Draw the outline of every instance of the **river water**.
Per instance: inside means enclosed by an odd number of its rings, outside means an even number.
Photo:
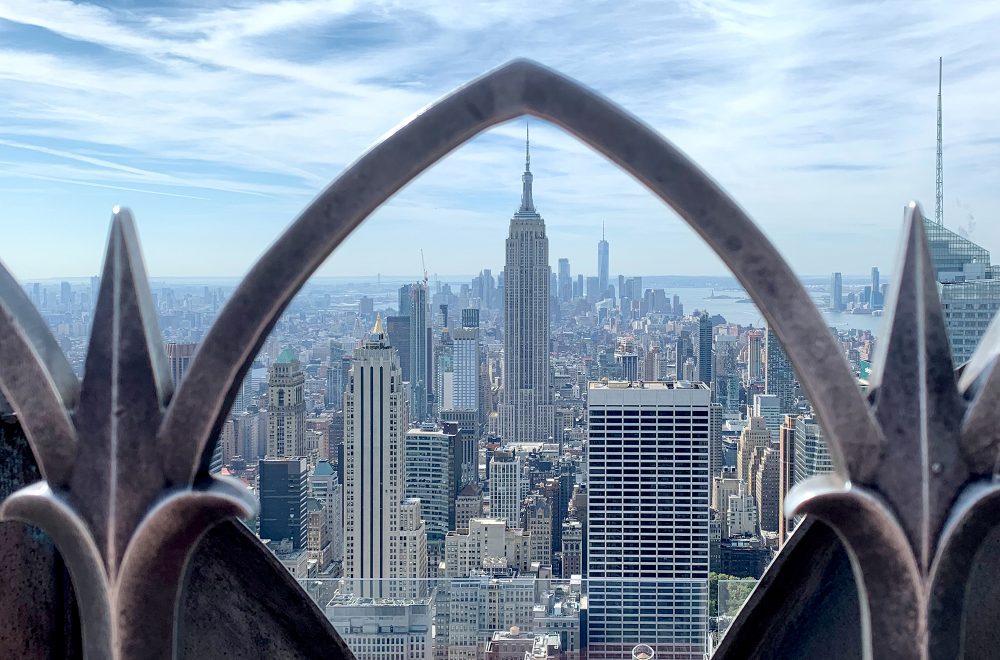
[[[647,285],[644,277],[644,287],[664,288],[669,296],[678,295],[684,308],[685,314],[689,314],[696,310],[703,310],[713,315],[721,315],[727,322],[760,327],[766,324],[755,304],[737,301],[748,299],[747,293],[740,289],[728,289],[697,287],[661,287],[655,285],[655,278],[648,278],[652,281]],[[858,329],[871,331],[878,337],[881,333],[881,327],[884,317],[867,315],[831,312],[827,310],[827,293],[823,290],[815,291],[810,288],[808,290],[830,327],[840,330]],[[723,299],[717,296],[730,296]]]

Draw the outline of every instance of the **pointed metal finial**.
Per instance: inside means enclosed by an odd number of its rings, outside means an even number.
[[[376,320],[371,332],[374,335],[384,335],[385,332],[382,319],[380,311],[377,314]]]

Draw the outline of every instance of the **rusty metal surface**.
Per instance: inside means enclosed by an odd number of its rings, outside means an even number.
[[[799,484],[788,499],[796,512],[813,514],[837,534],[805,531],[793,548],[810,546],[828,562],[814,570],[826,577],[841,542],[856,579],[858,651],[865,658],[923,658],[982,652],[968,626],[933,620],[945,614],[940,603],[967,603],[983,539],[992,539],[998,489],[991,481],[999,435],[995,423],[1000,379],[994,367],[1000,330],[994,329],[956,383],[917,206],[909,207],[887,340],[872,396],[863,398],[835,339],[793,272],[755,224],[707,175],[663,137],[614,104],[577,83],[533,62],[516,60],[459,89],[412,118],[355,162],[318,196],[251,269],[209,331],[176,394],[172,391],[131,213],[115,208],[84,380],[77,384],[44,323],[12,276],[0,267],[0,388],[19,417],[43,479],[0,502],[0,519],[26,521],[51,535],[67,565],[78,600],[83,651],[89,658],[171,658],[182,654],[225,657],[224,642],[211,645],[212,622],[228,621],[237,633],[253,618],[223,591],[251,594],[262,615],[279,620],[247,648],[316,658],[317,645],[292,639],[313,628],[335,654],[350,655],[320,611],[306,604],[294,622],[281,615],[306,596],[251,536],[233,534],[233,517],[252,513],[256,502],[238,484],[207,475],[213,443],[252,359],[296,292],[341,242],[382,203],[445,155],[487,128],[527,113],[559,125],[630,174],[683,218],[733,271],[778,336],[825,430],[836,475]],[[808,580],[799,549],[780,554],[746,611],[733,623],[727,639],[740,640],[760,658],[777,649],[751,630],[776,584]],[[249,576],[223,564],[235,558],[261,568]],[[745,657],[729,641],[719,657]],[[772,634],[790,652],[795,636]],[[804,611],[791,609],[789,618],[807,625]],[[208,593],[226,608],[212,615]],[[187,618],[182,603],[209,618]],[[198,634],[186,638],[183,623]]]

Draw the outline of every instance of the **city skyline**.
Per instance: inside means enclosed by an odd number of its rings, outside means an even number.
[[[6,55],[0,68],[8,94],[0,110],[0,189],[4,191],[9,248],[2,257],[20,279],[97,273],[110,207],[127,204],[136,212],[151,273],[182,276],[236,276],[246,267],[323,186],[379,136],[450,89],[515,56],[529,56],[579,79],[638,114],[689,154],[743,204],[799,272],[863,272],[873,263],[891,263],[899,226],[899,209],[912,197],[932,206],[934,183],[935,57],[944,55],[945,223],[988,247],[1000,243],[1000,227],[975,223],[975,216],[996,202],[992,124],[983,90],[997,89],[995,34],[1000,12],[986,5],[945,8],[929,3],[906,4],[906,11],[852,11],[801,2],[792,10],[766,4],[747,9],[679,3],[675,6],[611,5],[592,10],[635,37],[626,41],[594,28],[591,14],[556,5],[534,8],[500,5],[484,16],[443,7],[382,6],[366,9],[302,2],[191,11],[133,5],[129,10],[53,1],[9,4],[0,13]],[[708,248],[636,183],[568,136],[536,119],[536,172],[550,182],[546,210],[554,256],[588,264],[604,220],[617,255],[629,254],[633,272],[662,272],[661,244],[684,245],[672,252],[671,271],[706,275],[726,272]],[[510,199],[499,185],[519,144],[520,121],[477,137],[378,211],[319,274],[370,273],[369,253],[377,244],[392,263],[420,265],[410,226],[422,220],[454,272],[474,272],[481,257],[461,248],[471,243],[498,245]],[[633,63],[636,75],[621,76],[621,62]],[[171,240],[193,237],[178,251]],[[281,36],[295,30],[295,46]]]

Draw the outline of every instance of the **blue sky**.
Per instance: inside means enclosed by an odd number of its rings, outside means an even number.
[[[987,248],[1000,250],[1000,223],[994,211],[1000,196],[1000,6],[995,3],[770,1],[562,2],[341,2],[303,0],[264,4],[184,2],[152,5],[128,0],[103,4],[57,0],[0,0],[0,258],[20,279],[88,275],[98,272],[112,205],[129,205],[137,216],[149,270],[156,276],[240,275],[320,189],[359,154],[406,117],[453,88],[514,57],[532,57],[603,92],[662,132],[716,178],[756,219],[799,273],[865,273],[872,264],[891,272],[904,203],[917,198],[933,214],[937,56],[944,55],[946,226],[963,229]],[[518,204],[523,156],[523,121],[499,127],[463,147],[380,209],[322,268],[322,275],[417,274],[422,246],[431,272],[458,275],[501,266],[508,219]],[[532,121],[532,154],[536,204],[548,223],[551,260],[569,256],[574,273],[593,274],[602,221],[606,221],[614,274],[725,274],[725,269],[682,222],[633,181],[561,131]]]

